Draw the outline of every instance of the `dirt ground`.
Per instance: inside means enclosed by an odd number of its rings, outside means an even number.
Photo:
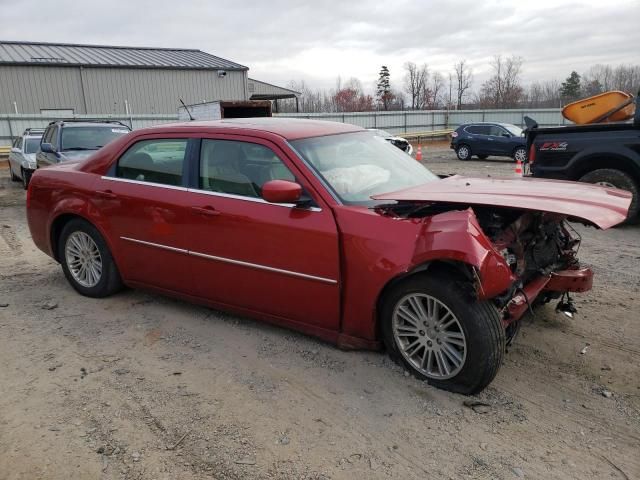
[[[440,391],[409,376],[380,352],[346,352],[299,334],[142,291],[129,290],[107,299],[97,300],[80,297],[65,281],[60,267],[33,246],[26,226],[23,189],[9,181],[7,169],[0,167],[0,479],[405,479],[446,478],[640,479],[640,227],[624,227],[602,232],[577,226],[584,239],[579,255],[597,274],[593,291],[575,297],[579,313],[573,320],[557,315],[549,304],[528,318],[494,383],[475,399],[489,404],[475,411],[462,404],[468,398]],[[425,162],[435,173],[512,174],[513,163],[502,160],[459,162],[443,143],[425,146]]]

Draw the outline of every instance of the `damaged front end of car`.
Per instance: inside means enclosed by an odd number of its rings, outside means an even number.
[[[394,205],[385,205],[377,208],[383,214],[409,219],[420,219],[423,225],[417,238],[413,261],[414,265],[427,265],[432,262],[444,260],[462,267],[458,269],[466,276],[467,284],[472,286],[471,293],[476,299],[490,301],[500,313],[508,340],[517,332],[517,323],[527,311],[532,311],[535,305],[563,298],[559,304],[561,310],[572,314],[575,310],[568,294],[575,292],[584,292],[591,288],[593,275],[591,269],[580,266],[577,256],[581,238],[566,220],[566,216],[555,213],[485,206],[463,206],[454,204],[401,202]]]

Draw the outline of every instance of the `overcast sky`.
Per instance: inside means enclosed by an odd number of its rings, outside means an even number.
[[[0,0],[0,39],[93,44],[195,48],[247,65],[253,78],[284,85],[290,80],[304,79],[312,87],[333,88],[337,76],[359,78],[367,90],[372,91],[381,65],[390,66],[392,85],[400,89],[403,75],[402,65],[407,61],[426,64],[446,75],[457,60],[467,59],[474,69],[475,89],[487,78],[490,58],[495,54],[518,55],[524,59],[523,78],[526,82],[538,79],[565,79],[573,69],[582,72],[595,63],[640,63],[640,0],[556,1],[474,0],[441,1],[273,0],[196,1],[140,0],[69,1]]]

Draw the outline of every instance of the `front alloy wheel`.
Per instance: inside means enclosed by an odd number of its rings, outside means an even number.
[[[514,152],[514,160],[519,161],[523,163],[526,162],[527,158],[527,152],[526,148],[522,147],[518,147]]]
[[[466,358],[466,340],[464,332],[458,320],[448,307],[439,300],[429,295],[421,293],[411,293],[400,300],[396,306],[393,317],[393,329],[394,337],[404,358],[418,371],[428,378],[444,380],[454,377],[459,373],[463,366]]]
[[[491,383],[501,365],[505,349],[505,332],[498,311],[492,303],[475,299],[471,294],[473,288],[457,275],[443,268],[433,268],[424,273],[417,274],[399,283],[386,293],[382,301],[379,318],[384,343],[391,358],[402,365],[416,377],[442,389],[464,394],[475,394]]]

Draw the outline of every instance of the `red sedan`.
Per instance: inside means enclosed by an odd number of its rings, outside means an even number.
[[[580,266],[575,254],[580,240],[565,219],[573,218],[605,229],[625,220],[631,196],[619,190],[582,184],[524,179],[476,179],[457,176],[441,179],[381,138],[354,126],[330,122],[267,118],[164,125],[135,131],[112,142],[82,163],[60,165],[36,171],[30,184],[27,199],[28,222],[35,245],[60,263],[69,282],[81,294],[93,297],[112,295],[125,285],[149,289],[293,328],[348,348],[378,348],[383,346],[413,374],[441,388],[469,394],[483,389],[496,376],[508,341],[516,334],[520,318],[532,304],[562,297],[559,307],[568,312],[574,308],[567,294],[591,288],[592,272]]]

